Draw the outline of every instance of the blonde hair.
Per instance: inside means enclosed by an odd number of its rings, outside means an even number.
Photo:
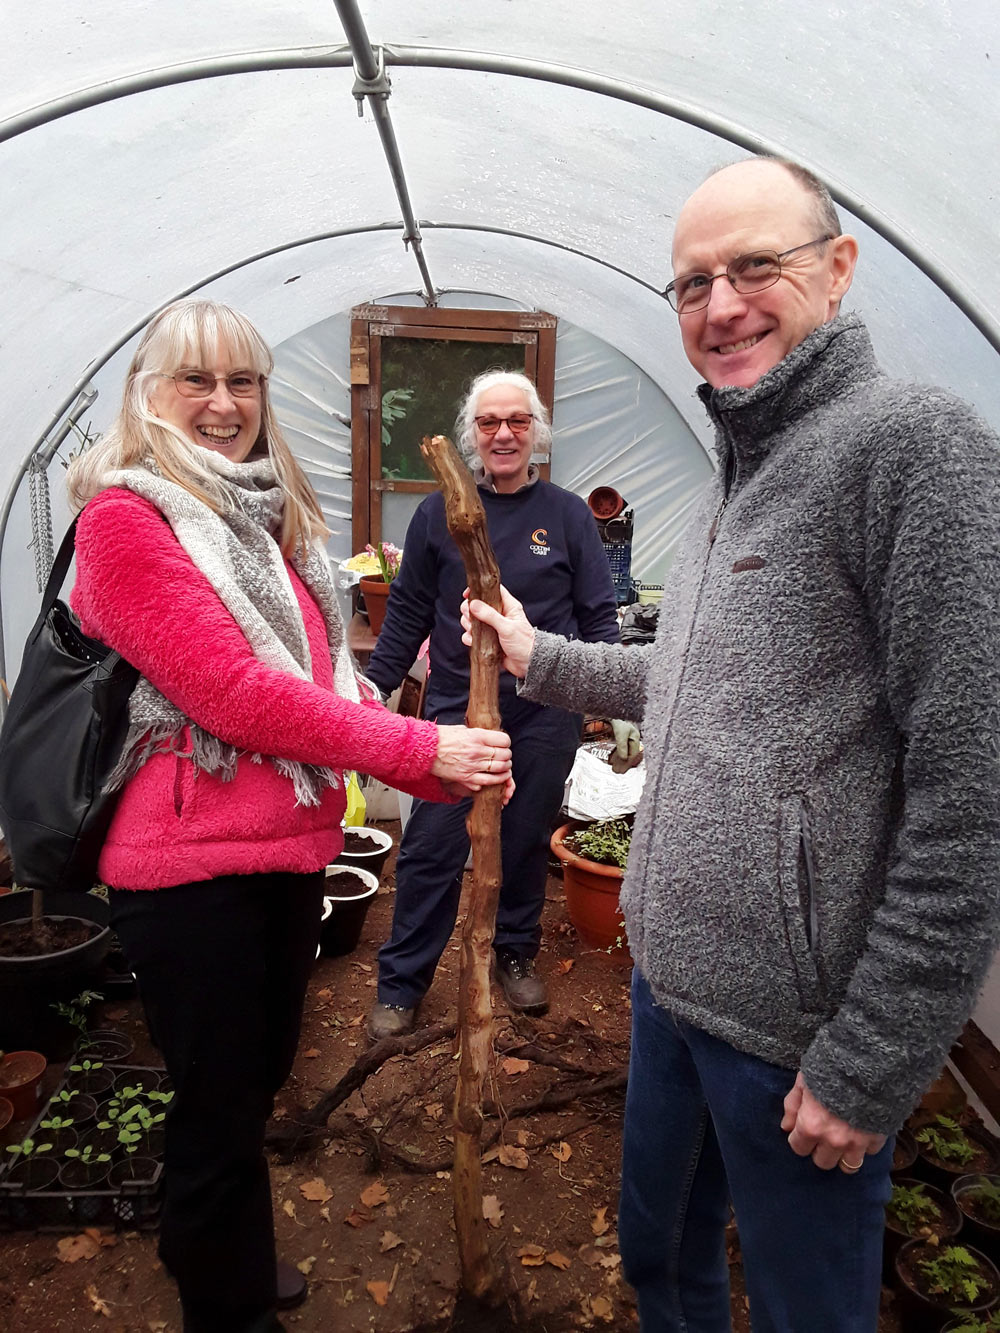
[[[552,436],[549,413],[539,396],[537,388],[533,381],[523,373],[499,369],[493,369],[482,373],[474,379],[460,405],[455,426],[459,447],[466,459],[473,462],[477,458],[475,416],[479,398],[484,392],[502,385],[517,389],[524,393],[528,402],[528,410],[534,418],[532,441],[532,451],[546,452],[551,444]]]
[[[67,475],[68,498],[74,513],[112,483],[112,472],[152,460],[163,476],[187,490],[216,513],[225,513],[231,504],[223,482],[205,463],[205,449],[188,438],[180,429],[150,412],[149,397],[159,375],[172,374],[183,366],[209,366],[220,348],[225,349],[234,364],[261,376],[261,428],[254,448],[265,447],[284,497],[280,545],[284,555],[305,554],[311,539],[329,535],[316,494],[284,439],[270,404],[267,378],[273,368],[273,355],[256,328],[244,314],[217,302],[197,299],[178,301],[160,311],[148,325],[138,345],[126,379],[121,409],[112,425],[97,443],[73,460]]]

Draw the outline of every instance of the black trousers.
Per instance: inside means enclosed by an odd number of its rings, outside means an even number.
[[[175,1092],[166,1120],[165,1191],[159,1246],[161,1259],[179,1286],[186,1333],[261,1333],[275,1327],[276,1265],[269,1174],[262,1143],[274,1096],[290,1072],[298,1040],[306,986],[319,938],[324,875],[307,874],[236,875],[149,891],[110,890],[111,923],[136,974],[151,1033],[162,1052]]]

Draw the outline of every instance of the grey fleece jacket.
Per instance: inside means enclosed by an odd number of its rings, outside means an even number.
[[[824,1105],[859,1129],[886,1133],[898,1127],[940,1068],[977,995],[995,946],[1000,905],[1000,440],[968,407],[945,392],[890,380],[878,368],[860,318],[839,317],[818,329],[752,387],[698,390],[716,426],[720,465],[680,543],[662,605],[656,644],[643,648],[574,643],[539,633],[523,690],[533,698],[640,721],[649,770],[622,895],[631,949],[658,1002],[705,1031],[766,1060],[796,1070]]]

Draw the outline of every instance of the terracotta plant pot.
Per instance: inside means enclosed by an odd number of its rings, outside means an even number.
[[[353,866],[370,872],[380,879],[385,862],[393,845],[392,837],[383,830],[367,826],[345,828],[345,839],[362,844],[358,849],[348,850],[347,845],[337,858],[335,864]]]
[[[937,1207],[939,1216],[913,1231],[904,1231],[887,1204],[883,1254],[883,1278],[891,1284],[895,1257],[903,1245],[912,1239],[926,1239],[929,1232],[943,1242],[957,1236],[963,1225],[962,1216],[953,1198],[942,1190],[925,1182],[910,1178],[895,1178],[892,1186],[909,1189],[922,1186],[923,1195]]]
[[[362,577],[359,582],[359,586],[364,599],[365,607],[372,632],[377,636],[383,626],[391,585],[380,578],[368,577]]]
[[[13,1106],[7,1097],[0,1097],[0,1132],[13,1120]]]
[[[322,923],[320,946],[323,954],[332,957],[343,956],[354,951],[359,942],[367,913],[379,887],[378,879],[370,871],[336,863],[326,869],[328,883],[332,882],[331,891],[323,901],[331,904],[331,911]],[[354,880],[357,886],[344,889],[338,881],[341,876]]]
[[[1000,1264],[1000,1218],[991,1217],[987,1209],[977,1201],[976,1194],[985,1185],[1000,1191],[1000,1175],[970,1174],[959,1178],[952,1184],[952,1196],[963,1217],[963,1238],[981,1250],[996,1264]]]
[[[12,1105],[14,1119],[25,1119],[35,1115],[39,1107],[41,1095],[41,1080],[47,1066],[47,1061],[44,1055],[34,1051],[16,1051],[7,1053],[0,1061],[0,1092]]]
[[[612,957],[632,964],[625,936],[625,929],[618,902],[624,874],[620,867],[601,864],[587,859],[565,846],[565,840],[578,826],[568,823],[555,830],[550,841],[551,850],[562,864],[567,914],[584,942],[595,948],[607,951]]]
[[[961,1314],[983,1315],[994,1309],[1000,1299],[1000,1273],[984,1254],[970,1247],[962,1246],[976,1263],[987,1288],[976,1300],[964,1302],[926,1290],[920,1279],[919,1264],[923,1260],[938,1261],[949,1247],[930,1245],[918,1240],[912,1240],[903,1245],[896,1256],[894,1269],[897,1291],[897,1304],[903,1327],[910,1333],[937,1333],[945,1323]]]

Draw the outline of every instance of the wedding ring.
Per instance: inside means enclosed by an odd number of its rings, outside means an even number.
[[[841,1170],[849,1174],[855,1174],[860,1170],[864,1163],[864,1157],[856,1164],[849,1163],[846,1159],[842,1157],[839,1162]]]
[[[495,750],[492,750],[490,754],[489,760],[487,761],[486,770],[488,773],[492,773],[492,766],[495,755]]]

